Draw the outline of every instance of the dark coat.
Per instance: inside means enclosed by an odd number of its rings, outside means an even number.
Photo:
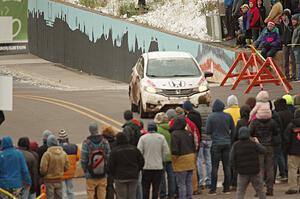
[[[292,42],[293,28],[291,20],[291,16],[288,16],[288,24],[286,24],[282,21],[280,25],[281,33],[282,33],[281,36],[282,44],[286,46]]]
[[[200,139],[201,137],[202,121],[202,120],[201,116],[199,112],[195,110],[191,110],[187,115],[187,116],[196,126],[197,127],[200,134]]]
[[[127,122],[122,126],[123,130],[123,132],[127,137],[129,141],[129,144],[131,144],[135,146],[137,146],[139,139],[141,135],[141,131],[140,133],[141,127],[132,121],[129,121]]]
[[[111,152],[110,157],[108,163],[108,173],[112,175],[113,176],[115,180],[134,180],[138,179],[139,173],[142,169],[144,165],[144,158],[140,151],[136,147],[129,144],[123,144],[115,147]]]
[[[251,108],[247,105],[245,105],[240,108],[240,112],[241,118],[238,120],[235,132],[233,136],[232,137],[232,143],[233,143],[239,140],[239,135],[238,133],[241,127],[248,127],[249,123],[249,117],[251,110]]]
[[[300,156],[300,109],[295,112],[295,119],[293,119],[291,123],[288,125],[284,134],[284,143],[285,143],[288,154]]]

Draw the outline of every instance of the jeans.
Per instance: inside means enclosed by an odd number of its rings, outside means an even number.
[[[127,180],[129,181],[123,180],[115,180],[116,191],[117,197],[119,199],[136,199],[136,192],[138,181],[139,180]]]
[[[51,183],[47,182],[45,183],[46,189],[46,193],[47,199],[63,199],[63,195],[62,191],[63,187],[61,182],[56,183],[56,182]]]
[[[97,199],[105,199],[106,195],[107,178],[88,178],[86,179],[87,193],[87,198],[90,199],[94,199],[96,195],[97,197]]]
[[[276,177],[277,169],[277,165],[279,168],[279,173],[280,171],[279,175],[282,177],[287,177],[287,173],[286,170],[287,166],[285,162],[286,162],[284,156],[284,154],[283,154],[281,146],[280,145],[275,147],[274,148],[274,178]]]
[[[212,191],[216,191],[217,186],[218,172],[219,166],[219,162],[222,161],[224,176],[224,178],[223,187],[225,191],[228,191],[230,187],[230,178],[231,174],[230,167],[230,159],[229,161],[230,155],[230,148],[231,148],[230,144],[225,144],[221,145],[212,145],[211,151],[212,159],[212,169],[211,176],[212,180],[211,189]]]
[[[285,74],[288,79],[290,78],[290,63],[291,61],[292,69],[292,78],[295,78],[296,74],[296,69],[295,56],[293,51],[291,47],[287,46],[285,46],[283,45],[284,64],[285,70]]]
[[[260,175],[263,181],[264,177],[266,177],[266,183],[267,191],[269,192],[273,192],[274,174],[274,169],[272,169],[274,166],[274,150],[272,146],[265,146],[266,148],[266,154],[263,154],[259,155],[260,169]]]
[[[263,182],[259,174],[257,175],[242,175],[238,174],[238,178],[237,189],[236,198],[239,199],[244,199],[244,198],[246,191],[247,188],[250,182],[252,182],[251,183],[257,194],[259,199],[265,199],[266,197],[264,190]]]
[[[159,192],[159,188],[161,183],[162,175],[162,170],[143,170],[142,182],[143,192],[143,199],[149,199],[150,195],[150,190],[152,184],[152,199],[158,199]]]
[[[178,186],[179,192],[179,199],[192,199],[193,190],[192,183],[192,178],[193,172],[191,171],[185,171],[181,172],[175,172],[175,174]]]
[[[74,199],[75,197],[73,189],[73,181],[72,179],[68,179],[64,181],[63,186],[63,193],[66,193],[68,199]]]
[[[211,161],[211,151],[212,141],[203,140],[200,144],[200,148],[197,159],[197,164],[199,179],[199,186],[203,186],[205,181],[205,185],[209,185],[210,187],[211,183],[211,172],[212,168]],[[205,163],[206,174],[206,176],[204,179],[203,168],[203,159]]]
[[[160,198],[164,198],[168,196],[169,197],[173,197],[175,194],[176,187],[175,180],[175,176],[172,165],[172,162],[165,162],[164,165],[164,169],[162,177],[162,179],[160,187]],[[165,172],[167,175],[167,185],[166,183]],[[168,186],[168,194],[166,189]]]
[[[298,75],[297,79],[300,80],[300,46],[296,46],[298,47],[294,47],[294,53],[296,62],[296,66],[298,73],[297,71]]]
[[[274,47],[267,48],[263,47],[261,51],[261,54],[264,58],[271,57],[273,58],[279,50],[278,48],[274,48]]]

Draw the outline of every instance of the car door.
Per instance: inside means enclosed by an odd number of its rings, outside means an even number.
[[[142,56],[138,61],[136,65],[133,70],[132,75],[131,86],[130,84],[131,92],[131,100],[134,104],[138,105],[138,104],[140,100],[140,92],[141,94],[140,87],[140,82],[141,80],[144,76],[144,59]]]

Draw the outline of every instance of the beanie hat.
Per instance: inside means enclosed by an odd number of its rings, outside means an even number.
[[[133,120],[133,115],[132,111],[128,110],[127,109],[124,113],[124,119],[127,121],[131,120],[132,118]]]
[[[291,16],[291,10],[289,9],[284,9],[283,13],[281,14],[284,15]]]
[[[289,105],[294,105],[294,100],[292,96],[288,94],[287,94],[282,97],[282,98],[286,100],[286,104]]]
[[[66,131],[63,129],[59,132],[58,137],[58,139],[63,140],[68,139],[68,135]]]
[[[38,143],[34,141],[32,142],[30,142],[29,150],[30,149],[32,151],[37,152],[38,148]]]
[[[148,132],[156,132],[157,131],[157,127],[155,123],[153,122],[149,122],[148,125]]]
[[[30,145],[30,141],[28,137],[21,137],[18,141],[18,147],[21,147],[27,149],[25,150],[29,150]]]
[[[294,20],[296,20],[299,24],[300,22],[300,14],[297,14],[293,15],[291,19]]]
[[[236,96],[234,95],[230,95],[227,99],[227,106],[229,107],[234,105],[238,105],[238,100]]]
[[[53,135],[53,133],[49,130],[48,129],[44,131],[42,135],[43,136],[43,140],[46,141],[47,141],[47,138],[51,135]]]
[[[166,122],[168,122],[168,115],[167,117],[166,113],[162,112],[158,113],[155,115],[154,121],[156,124],[160,124]]]
[[[187,111],[191,111],[193,108],[193,104],[189,101],[185,101],[183,104],[183,109],[185,109]]]
[[[270,22],[269,20],[268,25],[272,25],[275,26],[276,25],[275,22],[271,21]]]
[[[128,144],[129,142],[127,136],[123,133],[121,132],[116,135],[116,139],[117,145]]]
[[[247,4],[243,4],[241,7],[241,9],[245,8],[245,7],[249,9],[249,5]]]
[[[98,130],[98,126],[97,123],[91,123],[89,126],[89,131],[91,135],[95,135],[99,134]]]
[[[166,114],[169,120],[172,120],[176,115],[177,117],[176,111],[174,109],[170,109],[168,110],[167,110]]]
[[[47,139],[47,146],[49,147],[54,146],[58,146],[58,142],[55,136],[54,135],[50,135]]]
[[[183,108],[179,107],[178,106],[175,110],[177,115],[179,116],[184,115],[184,111]]]

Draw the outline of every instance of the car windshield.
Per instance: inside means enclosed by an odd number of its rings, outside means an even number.
[[[147,72],[147,76],[150,77],[197,77],[201,76],[201,72],[199,68],[192,58],[166,58],[164,59],[151,59],[148,61]]]

